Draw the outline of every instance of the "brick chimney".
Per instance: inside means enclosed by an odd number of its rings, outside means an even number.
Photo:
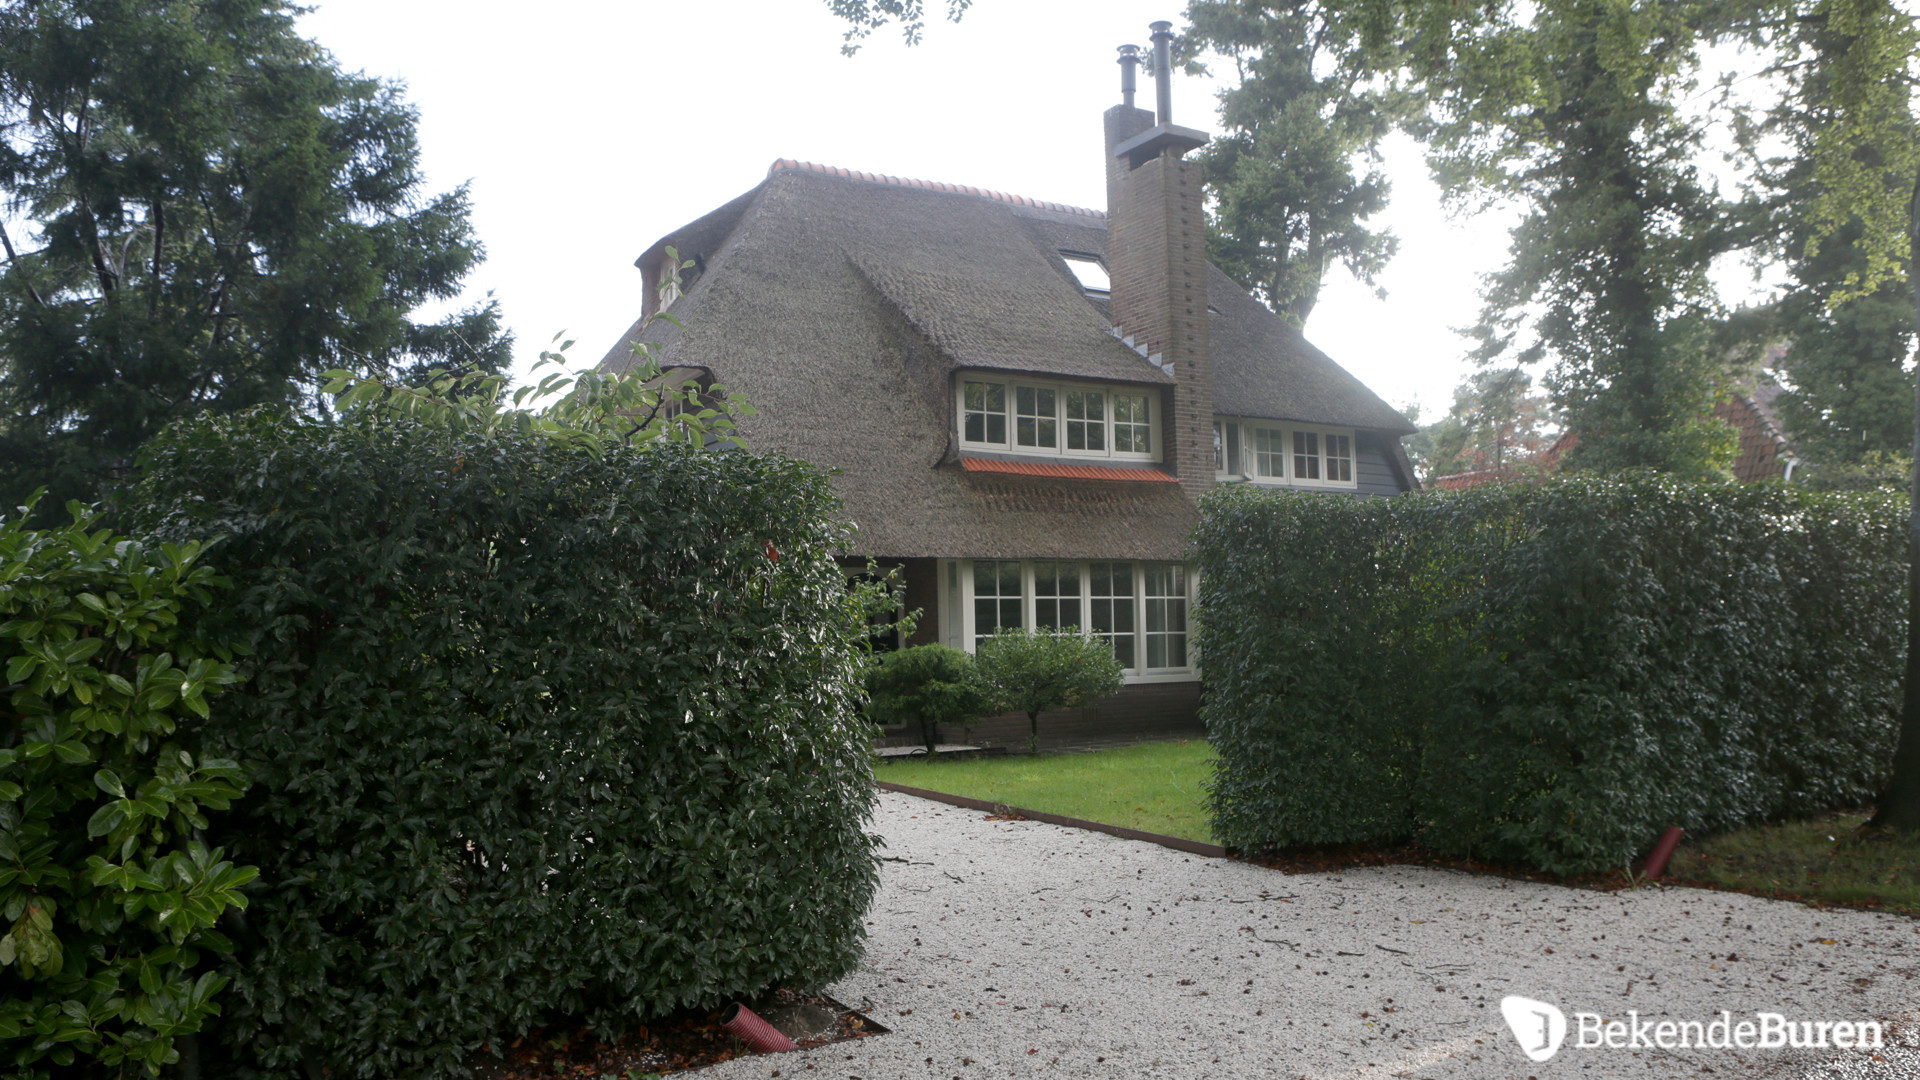
[[[1162,419],[1163,456],[1185,490],[1195,497],[1213,486],[1213,405],[1208,324],[1206,238],[1200,169],[1182,156],[1207,142],[1205,133],[1173,125],[1170,114],[1170,22],[1152,23],[1158,115],[1132,106],[1132,64],[1137,62],[1137,49],[1122,48],[1124,103],[1105,113],[1108,191],[1107,229],[1113,319],[1123,335],[1170,367],[1175,382],[1169,414]]]

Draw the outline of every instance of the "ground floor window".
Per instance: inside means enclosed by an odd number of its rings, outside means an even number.
[[[1109,643],[1131,679],[1195,677],[1196,665],[1190,643],[1189,614],[1192,602],[1193,576],[1184,563],[1110,560],[945,560],[941,578],[947,583],[947,609],[960,616],[943,623],[944,641],[971,650],[989,636],[1006,628],[1063,629],[1072,627]]]

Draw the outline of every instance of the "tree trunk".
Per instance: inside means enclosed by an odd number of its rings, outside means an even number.
[[[1900,734],[1890,781],[1879,801],[1877,812],[1869,825],[1920,835],[1920,363],[1915,364],[1915,437],[1909,526],[1908,637]],[[1916,330],[1920,332],[1920,176],[1917,176],[1910,216],[1910,249],[1908,270],[1914,292]]]

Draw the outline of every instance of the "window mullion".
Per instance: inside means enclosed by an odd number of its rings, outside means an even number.
[[[960,565],[960,578],[962,639],[960,646],[970,653],[974,651],[975,631],[973,572],[973,560],[961,560]]]

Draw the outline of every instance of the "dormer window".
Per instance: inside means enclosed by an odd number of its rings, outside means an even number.
[[[1353,429],[1326,428],[1265,420],[1241,420],[1221,418],[1214,422],[1214,441],[1216,480],[1250,479],[1254,482],[1300,486],[1356,488]]]
[[[1154,391],[1119,386],[1070,384],[1018,379],[962,378],[958,397],[961,444],[964,449],[1052,457],[1089,457],[1150,462],[1159,460],[1158,407]]]
[[[1062,251],[1061,255],[1067,266],[1086,293],[1102,296],[1110,295],[1111,281],[1107,268],[1099,257],[1087,254]]]

